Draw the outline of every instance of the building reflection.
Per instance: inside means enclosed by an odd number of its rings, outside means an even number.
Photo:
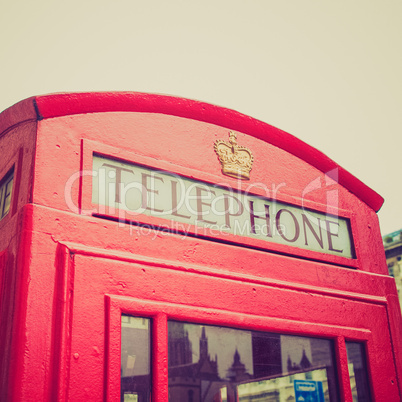
[[[333,346],[331,340],[235,329],[223,327],[168,321],[168,374],[169,402],[282,402],[303,401],[325,402],[338,400],[338,388],[334,362]],[[146,402],[151,401],[150,319],[138,317],[122,316],[121,393],[121,401]],[[370,394],[363,343],[346,342],[351,388],[354,402],[370,401]]]
[[[309,381],[313,384],[319,384],[324,401],[336,400],[337,396],[336,376],[333,367],[333,353],[330,341],[313,338],[286,336],[277,334],[237,330],[220,327],[204,326],[169,321],[168,363],[169,379],[169,400],[173,402],[188,402],[281,401],[295,401],[295,381]]]

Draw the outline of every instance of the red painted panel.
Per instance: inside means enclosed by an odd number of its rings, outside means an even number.
[[[384,295],[391,291],[386,284],[393,284],[393,279],[387,275],[376,281],[378,274],[334,266],[327,264],[250,249],[241,248],[231,245],[215,243],[210,241],[161,232],[105,220],[94,217],[82,216],[38,206],[26,208],[33,214],[38,230],[51,234],[53,241],[72,245],[76,243],[104,250],[104,255],[110,258],[128,251],[131,257],[130,261],[137,261],[146,265],[162,264],[167,267],[175,267],[186,272],[203,272],[207,275],[226,277],[230,279],[241,276],[245,280],[253,280],[268,284],[272,282],[276,286],[307,290],[313,288],[325,294],[326,289],[336,290],[345,296],[349,293],[356,295],[377,297],[384,301]]]
[[[93,388],[87,390],[82,385],[86,378],[102,378],[103,364],[92,351],[103,346],[103,334],[98,331],[104,324],[104,316],[101,311],[104,301],[104,292],[135,297],[135,302],[129,310],[125,303],[121,303],[122,311],[141,316],[153,316],[160,312],[167,313],[169,318],[187,321],[242,327],[251,329],[327,337],[331,338],[338,335],[361,341],[368,340],[363,328],[370,330],[369,348],[372,359],[371,369],[375,382],[374,389],[379,401],[384,394],[391,400],[398,400],[398,390],[390,383],[396,379],[395,369],[389,363],[392,359],[389,344],[389,337],[380,329],[387,326],[387,313],[383,307],[350,301],[324,298],[312,293],[308,294],[234,282],[230,284],[221,280],[158,269],[109,260],[103,261],[95,256],[81,257],[75,253],[76,281],[87,284],[78,287],[74,300],[78,317],[88,317],[90,325],[79,318],[73,324],[73,339],[72,350],[73,356],[77,353],[80,357],[71,362],[71,379],[75,378],[75,385],[71,384],[71,397],[79,399],[90,397],[88,392],[95,393],[95,399],[102,394],[102,384],[100,380],[92,381]],[[99,282],[87,283],[88,269],[96,266]],[[110,370],[119,373],[119,358]],[[377,348],[390,351],[387,353],[376,354]],[[119,277],[119,281],[113,283],[115,277]],[[226,313],[229,305],[232,313]],[[114,342],[118,342],[118,330]],[[111,353],[119,353],[114,347]],[[328,321],[328,311],[332,312]],[[356,313],[361,317],[356,320]]]
[[[397,357],[401,349],[396,339],[387,330],[390,307],[384,295],[388,278],[370,274],[364,279],[361,272],[290,258],[285,258],[251,250],[238,250],[232,246],[211,244],[207,241],[188,238],[178,239],[175,235],[148,237],[131,235],[128,227],[118,227],[117,222],[100,222],[96,218],[79,216],[42,207],[30,207],[25,211],[33,214],[33,221],[27,221],[27,236],[33,228],[33,237],[24,239],[24,259],[31,264],[22,264],[21,294],[28,296],[16,317],[21,324],[15,344],[24,344],[29,353],[18,355],[14,367],[15,378],[13,385],[15,400],[23,400],[30,395],[39,400],[46,400],[47,395],[65,395],[72,400],[99,400],[106,391],[106,369],[118,371],[119,367],[105,366],[106,349],[111,335],[107,335],[105,294],[123,296],[134,303],[129,312],[154,316],[165,312],[170,318],[205,323],[332,338],[343,337],[347,339],[367,342],[373,387],[377,400],[398,401],[397,374],[398,360],[393,364],[392,349]],[[161,382],[166,380],[166,366],[159,361],[156,374]],[[36,388],[32,391],[33,383],[49,384],[44,389]],[[259,265],[259,259],[262,270],[259,277],[253,267]],[[231,269],[244,271],[244,275],[230,273]],[[338,270],[330,278],[323,273]],[[204,259],[214,247],[216,254]],[[321,280],[313,278],[321,271]],[[282,276],[282,280],[274,280],[275,276]],[[159,400],[164,400],[163,391]],[[49,280],[54,284],[49,288]]]
[[[0,292],[0,399],[7,400],[7,389],[11,382],[8,374],[15,358],[16,352],[24,345],[19,343],[21,339],[16,339],[18,320],[16,310],[25,304],[24,295],[20,293],[21,275],[21,265],[25,262],[18,256],[19,250],[25,250],[26,245],[22,238],[22,207],[31,201],[32,195],[33,171],[36,135],[36,121],[32,119],[32,113],[26,110],[31,103],[24,102],[15,109],[10,109],[0,116],[0,127],[8,128],[0,134],[0,153],[1,157],[0,170],[0,180],[12,169],[14,169],[14,179],[11,200],[10,210],[0,222],[0,248],[7,256],[2,272],[2,284]],[[22,123],[19,119],[25,119]],[[27,112],[28,116],[23,114]]]

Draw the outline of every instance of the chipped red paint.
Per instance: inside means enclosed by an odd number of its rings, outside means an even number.
[[[172,319],[334,339],[341,400],[352,401],[348,373],[345,339],[365,343],[373,399],[377,401],[399,401],[401,397],[402,324],[394,280],[388,274],[376,212],[384,202],[381,197],[320,152],[281,130],[234,111],[200,102],[167,96],[136,93],[82,93],[39,96],[18,103],[0,114],[0,172],[0,180],[14,166],[13,206],[0,225],[0,399],[13,401],[40,400],[117,400],[119,396],[120,356],[120,313],[124,312],[151,317],[153,322],[153,401],[167,401],[167,320]],[[356,258],[322,255],[309,250],[246,239],[225,237],[218,233],[207,236],[185,236],[185,232],[165,232],[155,229],[165,223],[164,218],[142,216],[137,219],[153,226],[137,226],[119,223],[120,213],[94,213],[91,175],[80,176],[79,171],[91,171],[93,152],[113,158],[176,173],[193,179],[263,195],[296,206],[339,215],[349,220]],[[229,128],[238,132],[238,142],[252,150],[255,160],[249,182],[238,183],[235,179],[223,176],[212,146],[217,139],[226,139]]]

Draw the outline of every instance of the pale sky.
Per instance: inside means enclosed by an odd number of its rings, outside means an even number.
[[[402,0],[181,0],[109,0],[36,0],[0,0],[0,111],[29,96],[56,92],[117,90],[169,94],[203,101],[233,109],[285,130],[323,152],[386,199],[379,216],[383,235],[402,228],[401,144],[402,108]]]

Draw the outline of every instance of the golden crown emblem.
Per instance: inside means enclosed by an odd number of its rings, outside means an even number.
[[[215,141],[214,145],[214,149],[220,161],[223,174],[228,176],[245,180],[249,180],[253,161],[253,156],[251,151],[245,147],[237,145],[237,134],[230,130],[229,135],[229,142],[227,142],[220,140]]]

